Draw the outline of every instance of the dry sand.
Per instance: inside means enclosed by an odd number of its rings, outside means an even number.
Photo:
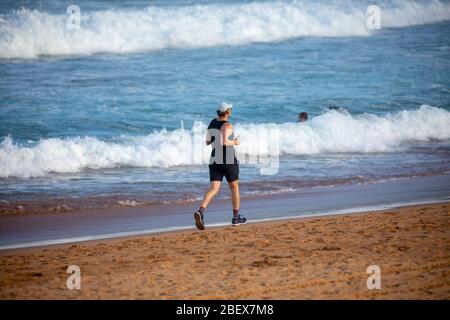
[[[450,299],[450,203],[399,208],[383,212],[323,217],[246,225],[241,227],[211,228],[203,232],[191,231],[83,243],[0,253],[0,299],[398,299]],[[68,265],[78,265],[81,269],[81,290],[68,290],[66,286]],[[368,276],[366,270],[369,265],[378,265],[381,269],[381,289],[368,290],[366,284]]]

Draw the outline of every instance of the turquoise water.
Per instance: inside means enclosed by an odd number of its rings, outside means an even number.
[[[234,104],[232,120],[243,143],[238,149],[243,158],[257,154],[255,145],[267,143],[269,128],[276,129],[280,136],[279,169],[275,175],[261,176],[258,165],[242,163],[241,180],[243,194],[286,192],[306,187],[375,181],[414,175],[436,174],[450,171],[450,7],[449,1],[380,1],[383,29],[371,31],[365,25],[367,3],[356,1],[271,1],[257,2],[235,1],[129,1],[116,6],[100,0],[81,3],[81,30],[67,30],[66,2],[8,1],[0,6],[0,198],[4,201],[92,198],[95,205],[102,204],[184,201],[199,198],[208,183],[207,167],[193,160],[195,148],[192,144],[194,122],[206,125],[213,118],[217,104],[225,100]],[[311,119],[306,123],[296,123],[297,112],[308,111]],[[335,105],[341,110],[328,110]]]

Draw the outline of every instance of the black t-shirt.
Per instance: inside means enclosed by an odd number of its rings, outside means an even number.
[[[223,160],[222,164],[237,164],[236,152],[234,146],[223,146]],[[220,147],[220,141],[215,142],[215,139],[218,134],[222,134],[216,131],[210,133],[211,139],[212,151],[211,153],[210,164],[216,163],[216,159],[212,159],[215,157],[215,151],[217,147]],[[220,121],[215,118],[209,123],[208,130],[213,129],[220,131],[222,126],[229,121],[222,120]],[[234,131],[228,138],[228,140],[234,140]],[[227,163],[226,160],[228,154],[229,159],[233,159],[233,163]]]

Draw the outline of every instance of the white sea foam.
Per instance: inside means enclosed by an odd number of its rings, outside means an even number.
[[[415,110],[407,110],[383,116],[378,116],[371,114],[352,115],[335,111],[329,111],[305,123],[259,124],[236,124],[235,129],[241,138],[241,144],[238,148],[239,155],[246,154],[253,156],[261,155],[261,147],[268,143],[266,139],[274,129],[279,132],[280,142],[279,154],[304,155],[335,153],[351,153],[394,152],[401,148],[406,148],[418,141],[441,140],[450,140],[450,112],[444,109],[428,106],[422,106]],[[88,168],[93,169],[124,167],[168,167],[197,164],[196,157],[198,145],[193,144],[195,133],[194,128],[190,130],[179,129],[172,131],[161,130],[144,136],[118,138],[114,141],[103,141],[93,137],[85,137],[61,139],[57,138],[45,139],[32,146],[22,146],[14,143],[11,137],[4,138],[0,145],[0,177],[30,177],[43,176],[49,173],[74,173]],[[204,159],[208,159],[210,147],[205,147],[201,152]],[[203,146],[205,125],[203,123],[199,141]]]
[[[345,36],[368,36],[372,32],[366,28],[366,5],[358,1],[270,1],[261,3],[200,5],[161,8],[153,6],[140,10],[126,10],[84,11],[81,5],[81,30],[69,30],[66,25],[67,15],[63,14],[58,15],[35,10],[24,9],[0,16],[0,58],[37,58],[41,56],[84,55],[99,53],[124,53],[142,52],[166,48],[184,48],[247,44],[257,42],[270,42],[308,36],[340,37]],[[450,19],[450,4],[436,0],[423,2],[409,1],[379,1],[382,12],[382,27],[403,27],[437,22]]]

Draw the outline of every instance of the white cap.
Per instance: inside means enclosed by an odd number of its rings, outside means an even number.
[[[226,103],[227,102],[222,102],[224,103],[219,104],[217,108],[217,112],[218,111],[222,113],[224,113],[233,107],[232,104]]]

